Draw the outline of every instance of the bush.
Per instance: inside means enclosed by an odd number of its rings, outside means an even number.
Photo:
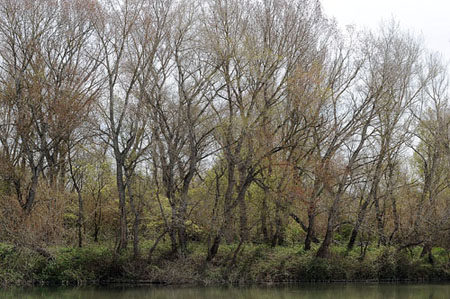
[[[370,280],[377,279],[378,277],[378,270],[377,266],[373,261],[368,259],[362,260],[356,260],[355,258],[353,265],[353,270],[351,274],[350,279],[355,280]]]
[[[265,281],[278,282],[290,280],[295,276],[298,257],[298,250],[294,247],[279,247],[271,249],[266,248],[264,253],[255,261],[249,271],[249,278],[253,281]]]
[[[332,278],[331,275],[331,267],[328,260],[326,259],[316,258],[311,260],[307,268],[306,275],[307,280],[318,281],[326,280],[330,280]]]
[[[432,249],[432,253],[435,260],[435,263],[440,265],[444,264],[448,262],[448,254],[446,249],[439,247],[437,247]]]
[[[36,273],[39,273],[45,265],[46,259],[31,250],[24,248],[17,248],[10,244],[0,243],[0,285],[4,286],[15,285],[32,285],[36,279]]]
[[[377,277],[384,280],[387,279],[391,280],[396,278],[396,265],[393,252],[388,248],[384,248],[384,249],[375,261],[377,266]]]
[[[400,279],[416,279],[414,274],[413,272],[415,267],[411,264],[411,259],[403,252],[398,252],[394,255],[395,263],[395,278]]]
[[[117,259],[112,251],[104,247],[99,246],[95,247],[75,248],[62,248],[57,252],[55,260],[49,262],[40,275],[39,279],[46,283],[55,284],[85,284],[89,282],[97,282],[113,278],[119,277],[123,271],[123,260]]]

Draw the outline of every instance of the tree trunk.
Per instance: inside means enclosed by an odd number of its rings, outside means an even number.
[[[98,243],[98,238],[101,226],[102,214],[102,210],[101,199],[98,198],[97,201],[94,213],[94,230],[93,234],[94,242]]]
[[[94,242],[97,243],[98,243],[98,237],[100,228],[99,225],[97,218],[98,218],[97,211],[95,211],[94,214],[94,230],[93,234]]]
[[[28,193],[25,200],[25,203],[21,203],[22,207],[22,208],[28,216],[31,212],[34,205],[35,198],[38,185],[39,177],[42,171],[43,167],[43,161],[44,157],[41,155],[37,165],[35,167],[32,158],[29,159],[32,169],[33,175],[32,173],[31,183],[28,189]]]
[[[187,248],[188,238],[186,230],[186,223],[188,215],[189,196],[189,192],[190,184],[193,178],[195,171],[195,162],[190,167],[189,173],[184,179],[180,205],[179,209],[178,235],[179,248],[180,252],[183,257],[187,254]],[[190,158],[193,159],[195,158]]]
[[[128,190],[130,205],[131,210],[134,216],[133,227],[133,254],[135,261],[139,256],[139,222],[140,218],[139,217],[140,215],[139,210],[136,206],[134,195],[132,191],[131,180],[131,178],[128,178],[127,188]]]
[[[267,224],[268,207],[267,202],[268,191],[266,187],[264,190],[264,195],[262,201],[261,213],[260,217],[261,221],[261,230],[263,237],[264,242],[268,242],[269,238]]]
[[[119,240],[117,248],[117,252],[120,252],[126,249],[128,240],[127,224],[126,203],[126,199],[124,179],[123,170],[123,162],[116,157],[116,180],[118,189],[119,199]]]
[[[328,258],[329,254],[329,248],[333,240],[335,223],[338,212],[339,203],[341,199],[342,191],[341,189],[335,196],[332,206],[329,212],[327,224],[326,234],[324,239],[316,255],[316,257],[321,258]]]
[[[275,220],[275,232],[272,239],[271,246],[274,247],[278,245],[282,245],[284,242],[284,228],[282,218],[282,210],[279,203],[276,203]]]
[[[84,221],[83,205],[83,201],[81,192],[82,191],[77,188],[78,198],[78,219],[77,223],[78,229],[78,247],[81,248],[82,246],[83,239],[82,236],[82,228]]]
[[[34,205],[35,198],[36,196],[36,191],[38,183],[39,173],[36,169],[33,173],[32,181],[28,190],[28,193],[26,197],[26,200],[23,206],[22,205],[24,212],[28,215],[30,214]]]
[[[231,156],[230,158],[231,153],[227,153],[229,157],[227,163],[227,176],[228,174],[227,183],[227,187],[224,196],[224,208],[223,221],[221,226],[214,238],[213,243],[209,249],[208,247],[208,253],[206,261],[210,261],[214,258],[218,251],[219,246],[225,232],[229,229],[229,225],[231,221],[232,216],[233,204],[232,205],[233,197],[233,193],[234,187],[236,183],[235,176],[235,167],[236,165]]]
[[[206,260],[208,262],[210,262],[216,255],[218,251],[221,240],[221,238],[220,234],[217,234],[214,238],[212,246],[209,248],[208,253]]]
[[[308,226],[306,230],[307,234],[304,243],[304,247],[305,251],[311,250],[311,242],[320,243],[315,234],[315,220],[317,211],[316,210],[316,203],[320,196],[323,190],[323,184],[321,184],[320,180],[317,176],[314,181],[314,186],[310,198],[308,210]]]
[[[239,200],[239,210],[240,214],[239,214],[240,234],[240,239],[244,242],[248,240],[248,226],[247,211],[247,207],[245,199],[245,197],[241,197]]]
[[[308,232],[308,228],[301,220],[298,216],[293,213],[290,213],[290,216],[299,224],[303,231],[307,233]],[[310,237],[311,241],[314,243],[320,243],[320,242],[315,235],[314,231],[312,234],[311,232],[312,237]]]
[[[172,255],[176,255],[178,250],[177,233],[178,214],[174,201],[169,199],[172,202],[171,207],[171,222],[169,230],[169,235],[171,242],[171,251]]]
[[[316,255],[316,257],[321,258],[328,258],[329,254],[329,248],[331,244],[333,237],[333,229],[334,228],[330,227],[330,221],[329,219],[328,223],[325,237]]]
[[[432,246],[430,242],[426,242],[423,247],[421,254],[421,258],[427,256],[427,260],[432,266],[434,263],[434,258],[432,254]]]
[[[229,213],[226,212],[224,216],[224,221],[222,225],[217,233],[214,238],[213,243],[208,249],[208,254],[206,260],[208,262],[212,260],[216,255],[218,251],[219,247],[225,231],[229,229],[230,222],[231,216],[231,209],[228,209]]]
[[[311,242],[318,239],[315,236],[315,228],[314,230],[315,224],[315,219],[316,213],[315,209],[312,205],[308,210],[308,222],[307,233],[304,244],[304,250],[308,252],[311,248]]]
[[[385,234],[384,232],[383,213],[380,208],[379,202],[379,198],[374,198],[375,202],[376,218],[377,227],[378,237],[378,244],[384,246],[387,244]]]
[[[186,257],[185,256],[187,252],[187,242],[188,244],[186,228],[187,212],[187,202],[183,199],[180,208],[180,212],[178,218],[178,238],[179,250],[182,257]]]
[[[351,251],[353,248],[358,234],[361,226],[364,220],[369,204],[369,200],[368,199],[363,202],[363,203],[358,213],[357,220],[353,228],[349,241],[347,245],[347,251]]]

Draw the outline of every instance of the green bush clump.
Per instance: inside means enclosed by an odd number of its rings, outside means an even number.
[[[405,252],[396,252],[393,257],[395,261],[395,278],[404,280],[407,279],[419,279],[420,277],[415,273],[420,265],[419,264],[412,261],[412,257],[408,256]]]
[[[316,281],[329,280],[332,278],[331,273],[331,266],[329,262],[330,261],[326,259],[316,258],[311,260],[307,267],[306,276],[307,280]]]
[[[266,252],[255,261],[249,271],[250,280],[255,281],[262,281],[278,282],[292,280],[295,275],[298,258],[298,250],[294,247],[279,247],[269,250],[266,249]]]
[[[58,251],[54,260],[50,261],[40,274],[40,280],[51,284],[85,284],[89,282],[97,282],[116,277],[122,272],[122,262],[118,259],[116,259],[112,251],[104,247],[96,246],[97,247],[73,248],[63,248]]]
[[[359,259],[355,259],[353,263],[353,270],[351,274],[351,280],[372,280],[377,278],[378,276],[378,272],[377,274],[378,269],[377,266],[372,260],[368,259],[361,260]]]
[[[0,243],[0,286],[21,285],[32,285],[37,280],[36,273],[39,273],[45,265],[46,259],[31,250],[24,248],[17,248],[10,244]]]
[[[436,247],[432,249],[432,254],[435,260],[435,263],[439,265],[441,265],[447,263],[449,258],[449,255],[446,249],[444,248],[438,247]]]
[[[377,270],[377,275],[378,279],[387,280],[391,280],[396,278],[396,265],[394,255],[392,251],[388,248],[384,248],[381,253],[376,259],[375,264],[376,262]]]

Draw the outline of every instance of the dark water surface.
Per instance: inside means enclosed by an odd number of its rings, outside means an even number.
[[[136,286],[130,287],[118,286],[114,287],[44,288],[37,287],[28,289],[0,290],[0,299],[19,298],[33,299],[42,298],[113,299],[142,299],[146,298],[163,299],[204,299],[208,298],[217,299],[227,298],[240,299],[270,299],[274,298],[289,299],[293,298],[316,299],[354,299],[358,298],[369,299],[395,298],[400,299],[420,299],[424,298],[431,299],[450,299],[450,284],[368,284],[364,283],[332,284],[319,283],[321,284],[304,284],[281,286],[257,286],[235,287],[191,287],[169,286],[165,287],[155,286]]]

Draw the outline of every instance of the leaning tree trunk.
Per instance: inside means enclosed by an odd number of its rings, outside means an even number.
[[[357,220],[353,228],[349,241],[347,245],[347,250],[350,251],[353,249],[355,242],[360,230],[360,228],[365,218],[368,206],[369,206],[369,201],[368,199],[363,202],[363,203],[358,213]]]
[[[316,257],[321,258],[328,258],[329,254],[329,248],[333,240],[334,232],[334,228],[336,220],[336,218],[338,214],[338,208],[341,196],[341,193],[339,193],[335,195],[332,206],[329,212],[327,224],[326,234],[324,239],[316,255]]]

